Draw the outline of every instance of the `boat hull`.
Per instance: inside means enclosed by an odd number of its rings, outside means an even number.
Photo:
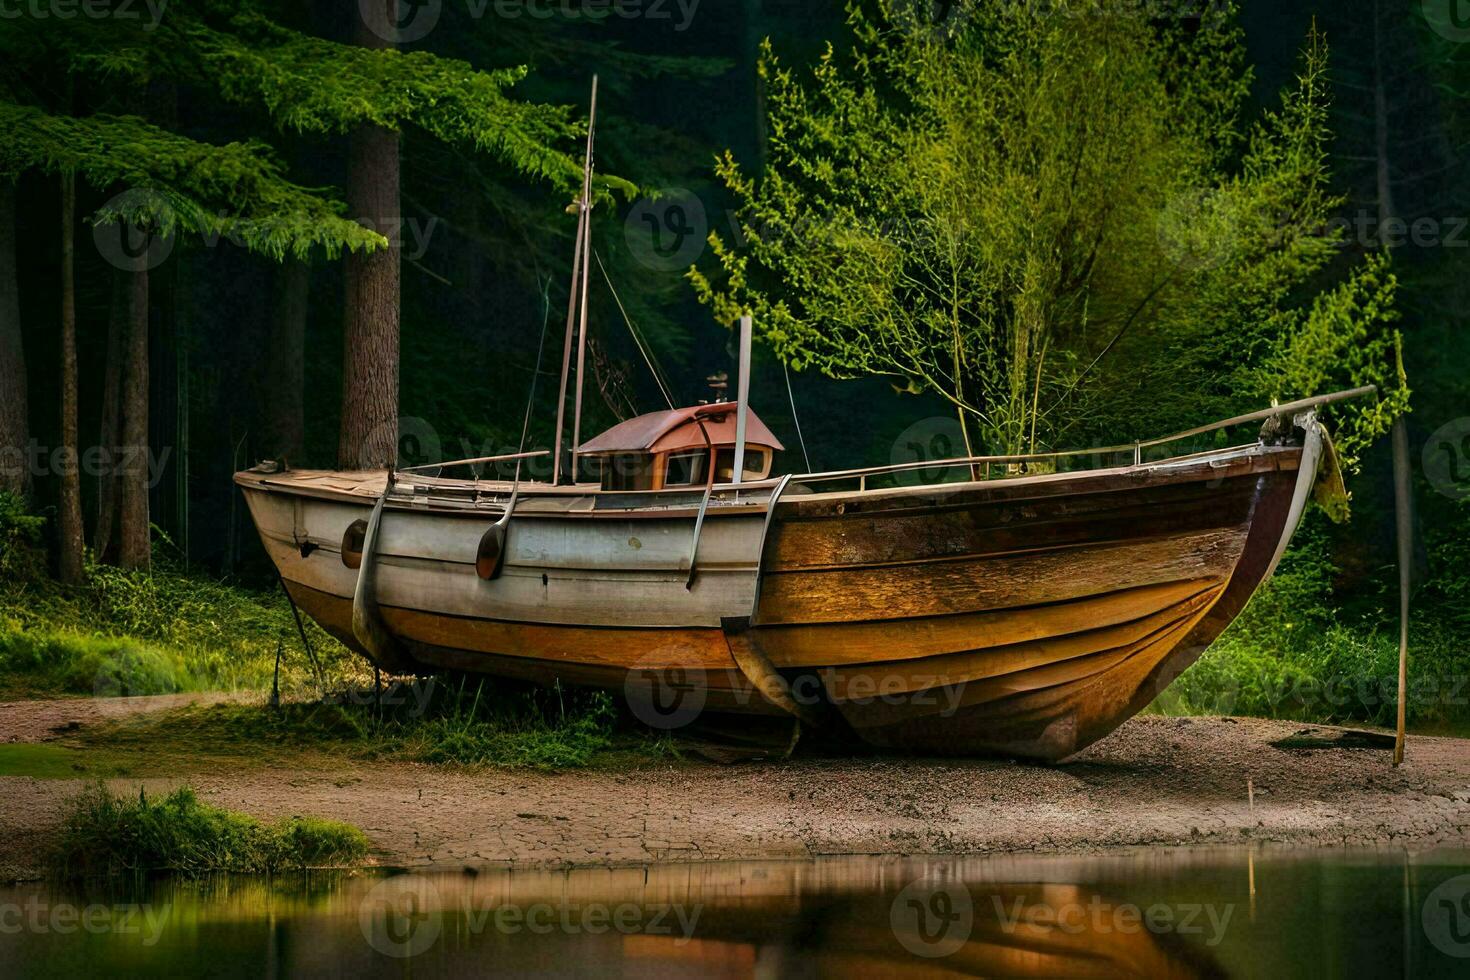
[[[431,493],[389,499],[375,551],[375,610],[396,646],[370,654],[392,670],[444,667],[621,690],[644,720],[673,728],[707,711],[799,716],[812,723],[844,725],[872,745],[926,753],[991,753],[1051,760],[1073,754],[1143,708],[1229,624],[1273,567],[1315,473],[1315,458],[1301,446],[1258,447],[1160,464],[1072,474],[847,493],[761,492],[713,505],[700,523],[696,501],[660,500],[653,505],[591,490],[524,495],[508,527],[503,572],[489,582],[475,574],[476,545],[498,513],[436,506]],[[383,476],[239,474],[262,540],[299,606],[347,645],[369,654],[352,623],[358,571],[344,563],[340,545],[348,525],[366,518],[383,484]]]

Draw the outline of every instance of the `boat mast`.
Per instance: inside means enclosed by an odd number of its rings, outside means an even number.
[[[591,105],[584,161],[584,176],[581,195],[577,204],[579,216],[567,315],[558,402],[552,483],[560,485],[566,397],[570,368],[573,332],[576,325],[580,294],[582,341],[585,345],[587,254],[590,250],[590,190],[598,79],[594,74],[592,81]],[[575,480],[575,446],[579,431],[583,354],[579,348],[578,375],[573,443],[573,480]]]
[[[751,315],[743,315],[739,322],[739,374],[737,382],[737,404],[736,441],[734,451],[733,471],[731,482],[736,485],[742,482],[744,463],[749,397],[749,386],[751,365],[752,321]]]

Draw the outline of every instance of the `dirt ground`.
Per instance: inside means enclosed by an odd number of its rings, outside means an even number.
[[[1270,743],[1311,730],[1313,736],[1334,736],[1336,728],[1255,719],[1138,717],[1067,764],[1046,767],[991,760],[832,758],[736,764],[677,762],[550,774],[342,760],[239,760],[187,776],[203,800],[270,819],[297,814],[346,819],[367,831],[379,864],[414,867],[615,865],[663,861],[809,857],[830,854],[901,854],[1087,850],[1155,844],[1233,844],[1262,841],[1304,845],[1470,846],[1470,739],[1410,737],[1406,765],[1394,770],[1385,750],[1352,748],[1285,749]],[[82,780],[0,776],[0,879],[31,876],[69,798],[83,786]],[[86,700],[0,704],[0,743],[63,737],[70,728],[136,710],[157,710],[178,700],[131,698],[126,706]],[[114,788],[164,791],[186,780],[178,778],[113,779]]]

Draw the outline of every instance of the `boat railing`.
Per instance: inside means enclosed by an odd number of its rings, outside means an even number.
[[[441,470],[448,467],[504,462],[551,456],[551,450],[536,450],[522,452],[447,461],[403,467],[398,467],[395,472],[402,473],[423,473],[430,470]]]
[[[1035,453],[958,457],[936,460],[919,460],[904,463],[794,475],[793,480],[805,484],[855,479],[860,480],[860,489],[865,489],[869,477],[921,470],[969,468],[975,479],[981,479],[975,471],[985,466],[985,479],[989,479],[992,465],[1009,466],[1100,456],[1130,456],[1134,467],[1144,464],[1144,450],[1247,424],[1290,415],[1329,404],[1377,393],[1377,386],[1368,386],[1297,400],[1161,437],[1105,447]]]
[[[809,473],[791,474],[790,481],[798,486],[857,479],[861,490],[868,489],[868,478],[922,470],[969,469],[972,480],[991,479],[994,467],[1006,467],[1007,475],[1015,475],[1009,468],[1022,465],[1101,456],[1125,457],[1134,466],[1143,466],[1147,450],[1243,425],[1291,415],[1330,404],[1374,394],[1377,386],[1368,386],[1292,401],[1161,437],[1110,446],[1034,453],[970,456]],[[506,462],[548,456],[548,449],[426,464],[398,468],[397,473],[420,474],[455,466]],[[716,484],[708,489],[713,494],[721,496],[771,490],[782,484],[786,477],[773,477],[755,481]],[[532,481],[538,493],[579,494],[587,492],[584,486],[552,486]],[[1210,453],[1248,448],[1252,444],[1214,448]],[[1174,459],[1186,459],[1194,453],[1150,461],[1163,462]]]

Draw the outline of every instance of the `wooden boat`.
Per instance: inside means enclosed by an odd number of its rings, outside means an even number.
[[[936,467],[932,462],[827,473],[767,477],[779,443],[751,412],[741,483],[731,483],[739,405],[713,404],[633,418],[578,448],[604,464],[601,479],[568,484],[456,479],[422,473],[283,471],[269,465],[237,474],[261,538],[295,602],[332,634],[391,672],[449,668],[624,691],[654,723],[683,724],[704,711],[788,715],[815,724],[845,724],[870,744],[936,753],[999,753],[1053,760],[1074,753],[1144,707],[1228,625],[1279,561],[1329,454],[1313,408],[1353,392],[1281,406],[1153,443],[1073,454],[945,460],[982,478],[914,486],[869,487],[883,476]],[[1171,441],[1259,421],[1266,424],[1254,442],[1205,452],[1150,458]],[[1058,464],[1108,458],[1121,450],[1132,457],[1121,464],[1068,472]],[[1060,471],[1016,474],[1022,464],[1042,464]]]
[[[590,245],[591,135],[589,131],[550,483],[445,477],[444,469],[548,455],[530,452],[388,472],[279,471],[272,464],[237,474],[262,541],[294,601],[334,636],[391,672],[449,668],[622,690],[642,719],[672,728],[714,711],[794,718],[811,725],[846,726],[868,743],[916,751],[1062,758],[1092,742],[1144,707],[1230,623],[1278,562],[1312,492],[1327,441],[1314,409],[1368,389],[1294,402],[1158,440],[1086,452],[982,457],[833,472],[770,476],[780,443],[748,408],[750,320],[743,321],[738,398],[639,416],[583,443],[579,442]],[[1242,425],[1264,425],[1259,434],[1233,447],[1169,455],[1167,447]],[[573,348],[578,367],[569,479],[562,478],[564,413]],[[898,475],[959,467],[965,479],[917,486],[879,486]]]

